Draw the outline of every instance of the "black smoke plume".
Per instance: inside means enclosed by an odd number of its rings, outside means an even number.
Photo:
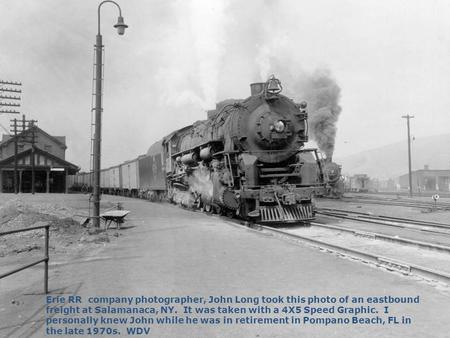
[[[331,159],[334,151],[336,132],[337,134],[337,122],[342,109],[339,103],[341,89],[332,76],[329,70],[318,70],[310,75],[306,75],[306,80],[302,81],[300,97],[308,103],[308,117],[310,136],[317,144],[319,148],[327,157]]]

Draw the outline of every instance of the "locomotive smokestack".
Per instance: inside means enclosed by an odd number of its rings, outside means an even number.
[[[251,94],[251,96],[254,96],[260,94],[264,91],[265,83],[263,82],[257,82],[259,83],[254,83],[250,84]]]

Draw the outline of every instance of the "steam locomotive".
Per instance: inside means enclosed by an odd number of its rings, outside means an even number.
[[[318,195],[318,197],[336,198],[337,199],[343,197],[344,191],[344,178],[342,175],[342,166],[332,161],[331,158],[325,158],[319,151],[319,156],[326,186],[325,195]]]
[[[150,147],[147,154],[117,166],[102,170],[101,177],[101,192],[134,196],[157,200],[165,198],[175,203],[189,207],[270,224],[308,222],[315,216],[314,196],[326,194],[326,184],[321,162],[316,149],[304,149],[304,144],[308,141],[307,104],[303,102],[298,104],[282,94],[282,83],[272,75],[267,82],[251,84],[251,96],[243,100],[228,100],[218,103],[215,109],[207,112],[207,119],[173,132]],[[93,174],[83,173],[72,178],[74,186],[89,186]]]

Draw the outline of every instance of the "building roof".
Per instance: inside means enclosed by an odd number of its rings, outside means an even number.
[[[49,138],[59,145],[65,149],[67,149],[67,147],[65,143],[65,136],[53,136],[49,134],[37,126],[35,125],[23,131],[15,136],[13,135],[3,135],[2,141],[0,143],[0,147],[1,147],[8,144],[12,142],[17,138],[21,137],[26,134],[27,134],[33,129]]]
[[[411,171],[411,174],[415,174],[428,175],[426,174],[433,175],[440,174],[443,176],[450,176],[450,169],[421,169],[417,170]],[[407,173],[399,176],[400,177],[406,177],[410,175]]]
[[[419,172],[423,173],[432,172],[442,172],[440,173],[445,172],[450,173],[450,169],[418,169],[420,170],[416,170],[412,172]]]
[[[45,151],[36,146],[34,148],[35,153],[41,155],[57,164],[52,167],[61,167],[69,170],[69,174],[74,174],[81,169],[77,166],[56,156]],[[14,160],[15,156],[14,155],[0,161],[0,168],[7,168],[9,169],[14,167]],[[17,158],[18,161],[28,156],[31,156],[32,148],[28,148],[28,149],[18,153]],[[44,166],[36,164],[36,168],[41,168]],[[19,167],[23,170],[24,164],[20,164]],[[28,169],[31,165],[25,165]],[[49,164],[43,167],[51,167]]]

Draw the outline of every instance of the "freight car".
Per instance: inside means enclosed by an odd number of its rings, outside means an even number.
[[[72,191],[79,191],[87,193],[87,192],[91,191],[92,187],[92,173],[88,172],[81,172],[74,175],[69,175],[68,178],[69,182],[69,186]]]
[[[120,184],[119,193],[129,196],[137,196],[154,200],[165,198],[175,203],[189,207],[254,220],[265,223],[308,222],[314,218],[315,210],[313,202],[314,196],[325,194],[326,185],[322,168],[316,149],[304,149],[304,144],[308,141],[307,106],[305,102],[298,104],[281,94],[282,89],[281,82],[273,76],[267,82],[251,84],[251,95],[243,100],[227,100],[217,104],[215,109],[207,112],[207,119],[175,131],[150,147],[147,154],[119,165]],[[102,191],[110,192],[111,177],[103,179]],[[101,173],[110,175],[110,168]]]
[[[166,189],[167,191],[166,181],[165,160],[162,142],[162,139],[151,146],[145,155],[138,157],[139,163],[138,169],[140,186],[139,189],[139,196],[154,201],[160,201],[166,198]]]
[[[368,192],[371,188],[371,184],[369,176],[366,174],[356,174],[353,176],[349,177],[347,181],[346,182],[345,190],[349,192],[363,192],[361,193]]]
[[[120,166],[115,166],[107,169],[103,169],[101,172],[101,192],[109,194],[121,194],[122,192],[121,175]]]
[[[134,159],[123,163],[120,166],[120,171],[122,186],[121,186],[123,190],[125,195],[133,197],[138,197],[139,184],[138,179],[138,159]]]

